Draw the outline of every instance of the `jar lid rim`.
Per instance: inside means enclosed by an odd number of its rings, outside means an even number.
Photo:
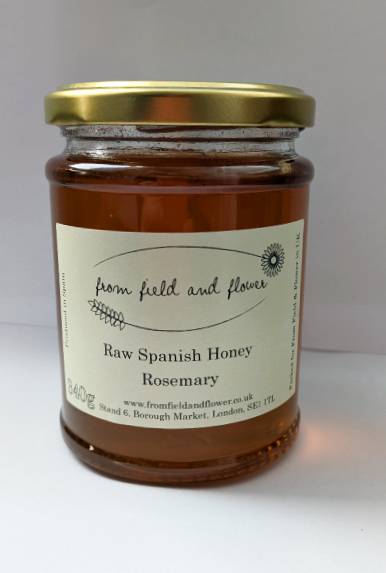
[[[264,84],[201,82],[182,82],[113,81],[109,82],[98,82],[76,83],[62,86],[45,97],[45,117],[46,123],[57,125],[79,125],[102,124],[163,125],[298,127],[310,127],[314,125],[315,109],[315,100],[300,89],[287,86]]]

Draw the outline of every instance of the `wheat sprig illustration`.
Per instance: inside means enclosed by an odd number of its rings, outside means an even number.
[[[124,316],[122,312],[118,312],[107,306],[100,301],[95,299],[87,301],[90,305],[90,310],[97,316],[99,316],[100,320],[104,320],[106,324],[109,324],[114,327],[119,327],[122,331],[126,325],[124,321]]]

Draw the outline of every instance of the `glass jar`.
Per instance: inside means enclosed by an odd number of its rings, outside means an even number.
[[[68,143],[63,153],[49,160],[45,171],[50,184],[56,263],[58,310],[63,366],[63,405],[60,423],[66,444],[81,460],[104,472],[133,480],[157,483],[180,483],[218,480],[265,468],[279,459],[293,445],[299,428],[298,380],[305,251],[309,189],[313,174],[312,163],[296,154],[294,142],[302,128],[313,124],[314,100],[299,90],[277,86],[235,84],[115,83],[67,85],[46,97],[46,121],[59,125]]]

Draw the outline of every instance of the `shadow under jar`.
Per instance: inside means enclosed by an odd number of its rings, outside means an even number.
[[[257,117],[245,117],[246,86],[209,84],[154,84],[128,83],[70,85],[46,97],[47,122],[60,125],[67,142],[65,151],[47,162],[46,173],[50,182],[63,374],[62,432],[67,445],[82,461],[105,472],[128,479],[156,483],[206,482],[236,476],[267,467],[277,460],[294,444],[299,426],[297,398],[305,249],[309,188],[313,173],[312,163],[296,154],[294,144],[301,128],[313,123],[314,101],[298,89],[269,86],[248,86],[249,105]],[[207,107],[204,120],[191,104],[199,91]],[[233,118],[228,107],[221,111],[221,98],[227,89],[234,98]],[[75,103],[87,101],[87,112],[68,111],[68,93]],[[121,104],[147,97],[145,110]],[[118,90],[120,115],[112,118],[111,108]],[[95,95],[107,101],[102,111],[92,100]],[[217,101],[219,107],[210,123],[210,104]],[[266,107],[279,94],[282,106]],[[297,108],[296,97],[302,101],[303,108]]]

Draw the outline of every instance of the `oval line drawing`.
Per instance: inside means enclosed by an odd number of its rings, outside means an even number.
[[[172,332],[177,333],[198,331],[207,329],[222,325],[226,323],[236,319],[248,313],[258,306],[269,297],[266,297],[253,306],[245,311],[235,316],[220,322],[213,324],[201,327],[190,329],[159,329],[147,327],[129,323],[122,320],[122,324],[128,326],[144,330],[158,332]],[[91,306],[93,301],[88,301]],[[89,309],[94,312],[93,308]]]
[[[151,247],[139,249],[118,254],[111,257],[105,259],[94,265],[94,268],[99,265],[115,258],[130,254],[154,250],[169,249],[197,249],[216,250],[241,254],[255,257],[261,259],[261,255],[256,254],[238,250],[234,249],[230,249],[218,247],[201,246],[185,245],[180,246],[170,245],[172,246],[167,246]]]

